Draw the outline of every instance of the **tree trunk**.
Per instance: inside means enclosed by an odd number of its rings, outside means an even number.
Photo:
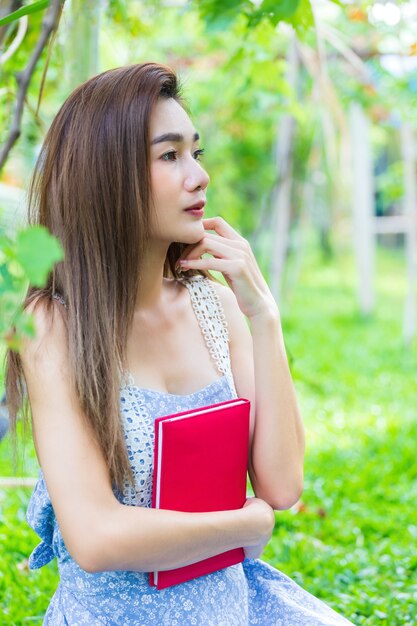
[[[85,2],[82,0],[72,0],[69,15],[67,16],[68,24],[68,29],[66,45],[67,53],[67,62],[65,66],[66,73],[65,78],[69,91],[71,91],[77,86],[99,72],[99,29],[102,10],[102,0],[97,0],[97,2]]]

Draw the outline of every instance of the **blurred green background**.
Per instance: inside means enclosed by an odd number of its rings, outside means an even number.
[[[358,625],[413,625],[417,623],[417,524],[414,510],[417,493],[415,382],[416,364],[417,209],[416,176],[417,8],[415,2],[360,2],[292,0],[104,1],[89,3],[73,0],[64,3],[55,37],[48,40],[32,73],[26,95],[20,92],[16,74],[27,69],[42,31],[41,25],[54,3],[0,2],[0,18],[19,8],[34,6],[40,9],[0,28],[0,147],[7,146],[17,102],[25,101],[18,139],[4,157],[0,177],[0,232],[11,247],[25,219],[25,193],[44,134],[63,101],[76,85],[96,73],[120,65],[146,61],[164,62],[178,71],[205,151],[204,164],[210,175],[207,216],[221,215],[248,238],[280,307],[289,359],[306,427],[307,442],[305,491],[300,502],[289,511],[276,513],[276,529],[263,557]],[[9,435],[0,444],[0,606],[2,624],[39,624],[59,580],[55,562],[33,573],[27,570],[27,557],[39,540],[24,522],[30,487],[9,486],[7,476],[37,477],[37,462],[28,433],[21,462],[14,469]],[[13,283],[13,303],[18,303],[26,278],[3,246],[0,250],[0,268],[7,268],[18,281]],[[0,272],[0,318],[6,319],[6,269]],[[1,351],[8,339],[4,332]]]

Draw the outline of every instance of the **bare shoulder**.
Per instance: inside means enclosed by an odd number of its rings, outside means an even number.
[[[49,366],[56,365],[58,360],[62,362],[67,357],[67,329],[61,305],[55,301],[48,302],[43,298],[37,298],[27,306],[26,311],[33,316],[35,329],[35,333],[34,337],[26,338],[23,343],[21,353],[22,362],[25,372],[34,368],[42,368],[48,364]]]

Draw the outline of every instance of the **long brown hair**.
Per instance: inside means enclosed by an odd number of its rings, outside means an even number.
[[[52,295],[59,294],[66,303],[65,315],[67,330],[71,382],[86,418],[96,436],[107,463],[112,481],[121,489],[126,478],[132,480],[119,414],[119,393],[128,333],[132,323],[144,249],[149,235],[149,216],[151,201],[149,156],[150,152],[149,129],[152,108],[159,98],[173,98],[186,109],[177,77],[172,68],[154,63],[143,63],[112,69],[91,78],[74,90],[59,110],[49,129],[36,164],[29,188],[29,222],[46,226],[62,243],[65,259],[55,266],[44,289],[29,287],[24,304],[46,302],[53,314]],[[16,433],[16,416],[21,409],[26,423],[27,417],[24,377],[20,355],[9,350],[6,356],[6,392],[13,433]],[[174,243],[169,248],[164,269],[165,276],[175,276],[175,264],[184,246]]]

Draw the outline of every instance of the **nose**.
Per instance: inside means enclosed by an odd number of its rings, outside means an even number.
[[[192,156],[192,158],[184,183],[186,190],[192,192],[197,188],[206,189],[210,181],[210,177],[204,168]]]

